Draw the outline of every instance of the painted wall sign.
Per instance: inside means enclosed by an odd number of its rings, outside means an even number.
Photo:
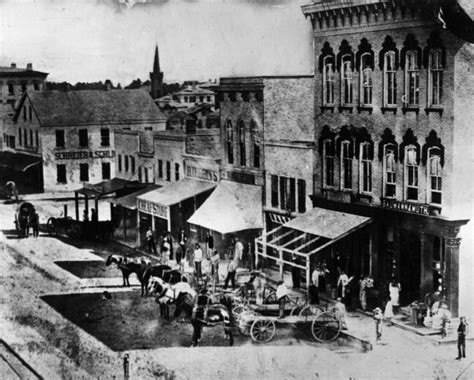
[[[115,151],[111,150],[104,150],[102,151],[64,151],[55,153],[55,158],[58,160],[68,160],[89,159],[112,158],[116,157],[115,156]]]
[[[137,199],[137,207],[139,211],[149,214],[167,219],[168,217],[168,207],[145,200],[141,199]]]
[[[429,206],[424,204],[417,204],[406,202],[388,199],[382,199],[382,207],[401,211],[405,211],[419,214],[424,215],[429,215]]]
[[[187,177],[189,177],[208,181],[213,182],[218,182],[219,180],[219,176],[218,171],[202,168],[198,168],[191,166],[187,165],[186,168],[186,173]]]

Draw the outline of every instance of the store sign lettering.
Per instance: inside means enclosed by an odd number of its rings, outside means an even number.
[[[422,204],[416,204],[405,202],[388,199],[382,199],[382,207],[401,211],[405,211],[419,214],[424,215],[429,215],[429,206]]]
[[[104,150],[102,151],[72,151],[56,152],[54,157],[58,160],[69,160],[90,159],[111,158],[115,158],[115,151]]]
[[[213,182],[218,182],[219,178],[218,172],[214,170],[206,169],[202,168],[198,168],[191,166],[187,165],[186,168],[186,173],[187,177],[191,177],[194,178],[208,181]]]
[[[139,211],[156,216],[164,218],[168,218],[168,207],[148,201],[140,199],[137,199],[137,207]]]

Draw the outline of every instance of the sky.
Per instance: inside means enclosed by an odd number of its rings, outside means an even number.
[[[89,82],[110,79],[115,84],[119,82],[124,86],[137,78],[147,80],[152,67],[155,44],[159,46],[161,68],[164,73],[164,81],[170,83],[179,81],[216,79],[223,76],[267,75],[289,75],[312,74],[313,68],[311,25],[301,12],[301,5],[308,4],[311,0],[136,0],[132,7],[133,0],[0,0],[0,66],[9,66],[12,61],[20,68],[32,61],[34,69],[50,73],[48,81]]]

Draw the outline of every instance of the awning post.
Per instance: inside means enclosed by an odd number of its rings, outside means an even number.
[[[76,221],[79,221],[79,195],[77,191],[75,191],[75,207]]]
[[[137,247],[140,247],[141,245],[141,228],[140,217],[140,213],[137,209],[137,232],[138,230],[137,237]]]
[[[94,199],[94,202],[96,214],[97,220],[99,220],[99,211],[98,202],[98,198],[97,195]]]
[[[278,250],[279,254],[279,258],[280,262],[279,267],[280,265],[279,271],[280,275],[280,279],[283,280],[283,270],[284,266],[283,259],[283,251],[280,249]]]
[[[306,284],[307,296],[309,300],[309,295],[310,283],[311,279],[310,278],[310,256],[307,256],[306,259]]]

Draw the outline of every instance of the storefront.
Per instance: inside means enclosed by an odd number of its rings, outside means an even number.
[[[232,238],[238,237],[244,245],[246,251],[248,252],[250,243],[250,251],[253,251],[252,247],[254,239],[260,234],[263,227],[262,206],[262,187],[224,180],[221,180],[215,190],[204,203],[188,220],[188,222],[195,238],[199,241],[205,241],[205,237],[208,232],[213,237],[214,243],[214,248],[221,253],[230,253]]]
[[[145,240],[145,233],[151,225],[156,237],[164,235],[169,230],[176,239],[178,233],[182,228],[186,229],[186,221],[207,198],[216,185],[215,183],[189,178],[185,178],[179,181],[171,183],[160,188],[148,192],[137,197],[137,202],[139,233],[137,237],[137,244],[140,246]]]

